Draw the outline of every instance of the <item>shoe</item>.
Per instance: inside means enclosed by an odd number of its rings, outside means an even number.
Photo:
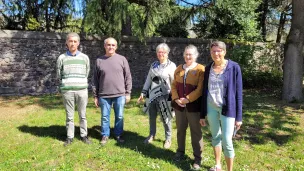
[[[216,165],[215,166],[209,169],[209,171],[222,171],[221,167],[220,167]]]
[[[124,143],[125,141],[123,137],[124,136],[116,136],[115,139],[118,143]]]
[[[169,149],[171,145],[171,141],[170,140],[166,140],[164,143],[164,146],[162,146],[166,149]]]
[[[196,160],[193,165],[193,170],[199,170],[201,167],[201,161],[200,160]]]
[[[151,135],[147,137],[144,141],[145,144],[149,144],[153,142],[154,138],[155,137]]]
[[[177,152],[174,157],[173,159],[176,163],[177,162],[184,160],[184,154],[179,152]]]
[[[92,143],[88,138],[86,135],[85,137],[81,137],[82,142],[86,143],[87,144],[92,144]]]
[[[64,141],[64,146],[68,146],[69,145],[73,142],[73,138],[67,138],[65,142]]]
[[[101,145],[105,145],[107,143],[108,139],[108,137],[107,136],[103,136],[100,142]]]

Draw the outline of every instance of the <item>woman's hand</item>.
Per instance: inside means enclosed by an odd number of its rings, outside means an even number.
[[[182,104],[181,100],[180,99],[176,99],[175,102],[181,107],[185,107],[185,104]]]
[[[242,124],[242,122],[240,121],[236,121],[235,124],[237,130],[240,129],[240,128]]]
[[[200,119],[200,121],[199,121],[202,127],[206,126],[206,124],[205,119]]]
[[[190,101],[186,98],[180,98],[181,104],[186,105],[188,103],[190,103]]]
[[[137,101],[138,104],[144,101],[144,96],[142,92]]]

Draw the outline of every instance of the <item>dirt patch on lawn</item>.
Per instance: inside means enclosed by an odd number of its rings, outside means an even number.
[[[42,109],[42,108],[39,104],[35,104],[27,97],[0,97],[0,120],[7,120],[20,118],[26,114],[36,112]]]

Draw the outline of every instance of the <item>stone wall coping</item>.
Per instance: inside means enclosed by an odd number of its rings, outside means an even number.
[[[0,30],[0,38],[5,38],[26,39],[42,39],[53,40],[51,39],[60,40],[65,40],[67,35],[67,33],[46,32],[33,31],[9,30]],[[145,43],[160,43],[164,42],[166,43],[170,43],[199,44],[209,44],[212,40],[201,39],[191,38],[176,38],[156,37],[150,37],[152,38],[147,38],[145,39]],[[99,41],[103,40],[108,37],[104,36],[92,35],[80,34],[81,40],[82,41],[89,40],[87,41],[92,41],[96,40]],[[128,42],[128,43],[132,42],[136,43],[141,41],[136,37],[132,36],[122,36],[122,42]]]

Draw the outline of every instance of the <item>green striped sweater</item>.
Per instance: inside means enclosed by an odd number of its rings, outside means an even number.
[[[60,80],[61,81],[60,86],[60,90],[62,91],[73,90],[77,90],[84,89],[88,87],[88,77],[90,68],[90,64],[88,56],[80,52],[75,56],[70,56],[66,54],[68,53],[62,54],[60,55],[57,61],[57,76]]]

